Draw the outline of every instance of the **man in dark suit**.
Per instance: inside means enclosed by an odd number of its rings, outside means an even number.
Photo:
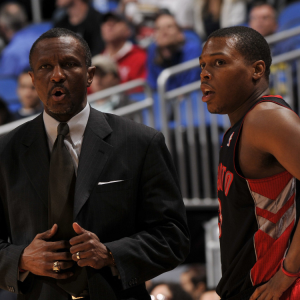
[[[0,139],[0,288],[19,294],[17,299],[40,300],[89,299],[93,300],[150,299],[144,285],[145,281],[175,267],[186,258],[189,247],[189,238],[184,207],[179,188],[175,169],[161,133],[140,124],[109,114],[102,113],[91,108],[87,103],[86,89],[92,82],[95,68],[91,66],[91,55],[85,40],[68,30],[55,28],[42,35],[32,47],[30,55],[32,81],[46,110],[35,119],[19,127]],[[70,202],[66,204],[54,202],[64,193],[65,186],[71,187],[66,194],[72,194],[73,179],[67,183],[67,178],[61,177],[71,167],[76,175],[73,193],[71,209],[67,209]],[[65,209],[58,223],[53,215],[61,209]],[[62,239],[65,228],[71,232],[70,239]],[[72,163],[59,169],[63,157]],[[55,190],[60,185],[60,192]],[[71,213],[72,221],[68,224]]]

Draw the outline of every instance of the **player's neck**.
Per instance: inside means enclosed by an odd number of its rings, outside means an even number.
[[[230,120],[231,126],[232,126],[242,118],[253,105],[257,100],[266,95],[269,95],[270,92],[269,87],[265,87],[265,88],[256,90],[244,101],[242,103],[236,110],[231,113],[228,114],[228,116]]]

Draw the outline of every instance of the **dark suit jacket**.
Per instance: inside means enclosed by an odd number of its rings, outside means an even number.
[[[90,295],[92,300],[133,299],[151,299],[145,289],[144,282],[164,272],[172,269],[185,259],[189,249],[189,236],[186,221],[185,210],[178,184],[176,173],[169,153],[165,145],[162,134],[141,124],[109,114],[104,114],[92,108],[85,132],[79,162],[74,201],[74,220],[84,228],[95,233],[112,252],[122,280],[112,276],[110,268],[106,267],[100,270],[87,268]],[[47,211],[49,160],[49,150],[42,115],[19,127],[0,139],[0,288],[18,293],[18,299],[43,300],[59,300],[68,299],[67,295],[58,290],[52,280],[31,274],[23,283],[17,281],[19,259],[24,248],[33,240],[37,234],[48,230]],[[125,180],[120,182],[103,185],[97,183],[106,181]],[[107,287],[116,295],[107,294]]]

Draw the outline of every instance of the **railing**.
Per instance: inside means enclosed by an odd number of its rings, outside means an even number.
[[[144,89],[143,90],[146,97],[142,100],[117,109],[111,112],[112,113],[120,116],[129,117],[135,121],[141,123],[143,123],[151,127],[154,127],[154,123],[153,104],[154,104],[152,92],[149,86],[145,80],[141,79],[137,79],[126,83],[121,84],[93,94],[88,96],[88,100],[91,105],[96,102],[100,99],[104,99],[114,95],[119,94],[126,93],[140,87]]]
[[[113,95],[124,93],[140,87],[144,89],[145,98],[138,102],[127,105],[111,112],[115,114],[120,116],[129,117],[138,122],[144,123],[150,126],[154,127],[153,106],[153,99],[151,90],[145,80],[139,79],[127,83],[121,84],[117,86],[98,92],[88,96],[88,101],[92,106],[96,101],[107,98]],[[31,120],[38,115],[33,116],[29,117],[16,121],[0,126],[0,136]]]
[[[201,91],[199,93],[200,81],[169,91],[166,90],[168,80],[173,76],[199,66],[198,58],[190,61],[167,69],[162,72],[158,79],[158,90],[160,99],[160,103],[162,131],[165,136],[167,144],[173,156],[179,175],[181,187],[186,206],[191,207],[195,206],[200,207],[216,207],[218,204],[216,197],[216,189],[218,162],[218,157],[222,135],[229,126],[229,119],[225,116],[210,115],[207,111],[206,105],[201,100]],[[300,49],[274,57],[273,62],[274,66],[284,63],[287,67],[282,71],[284,76],[289,103],[296,112],[300,115],[300,105],[295,96],[295,89],[298,88],[298,95],[300,95]],[[274,90],[277,91],[278,75],[276,72],[272,74],[275,84]],[[173,113],[173,120],[175,127],[170,121],[169,115],[170,109]],[[186,117],[186,122],[182,122],[184,117]],[[185,105],[185,112],[183,109],[183,102]]]
[[[297,27],[280,32],[274,34],[266,37],[266,39],[269,45],[271,45],[282,41],[295,36],[300,35],[300,26],[298,27]]]

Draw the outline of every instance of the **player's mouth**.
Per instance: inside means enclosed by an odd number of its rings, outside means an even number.
[[[207,86],[208,85],[204,86],[202,83],[201,86],[201,90],[203,94],[202,100],[203,102],[207,102],[212,99],[215,94],[215,90],[214,92],[211,87]]]
[[[53,100],[57,102],[61,101],[65,98],[66,94],[66,91],[62,88],[54,88],[51,93],[51,96]]]

